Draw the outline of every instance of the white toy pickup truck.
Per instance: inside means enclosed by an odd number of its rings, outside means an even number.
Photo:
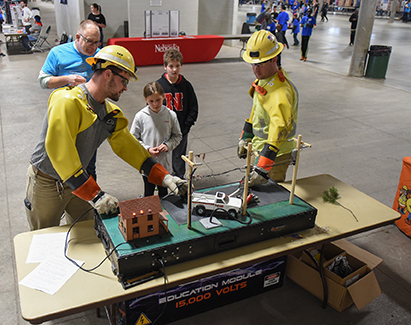
[[[192,206],[197,215],[204,216],[206,215],[206,210],[210,210],[221,209],[227,211],[230,216],[235,218],[237,214],[241,211],[242,205],[242,200],[237,198],[227,196],[224,192],[218,192],[215,194],[209,194],[194,192],[192,195]]]

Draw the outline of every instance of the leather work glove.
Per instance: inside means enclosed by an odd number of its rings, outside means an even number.
[[[104,214],[108,215],[113,214],[117,214],[118,210],[117,211],[118,205],[118,200],[114,197],[108,194],[103,191],[100,191],[92,200],[88,201],[99,214]]]
[[[240,159],[245,159],[247,156],[247,148],[244,146],[247,146],[249,142],[251,142],[253,137],[254,137],[252,126],[248,119],[246,119],[238,144],[237,150],[237,154]]]
[[[238,158],[243,159],[245,159],[247,156],[247,151],[246,147],[251,140],[252,139],[244,139],[240,138],[238,143],[237,152]]]
[[[183,195],[187,192],[188,184],[187,180],[182,179],[176,176],[171,176],[170,174],[166,174],[162,182],[162,187],[166,187],[170,190],[172,194],[177,195]]]
[[[265,169],[255,166],[253,171],[249,174],[249,187],[251,187],[264,184],[268,182],[268,171],[265,170]]]

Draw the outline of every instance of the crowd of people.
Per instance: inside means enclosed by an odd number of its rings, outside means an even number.
[[[27,5],[27,0],[23,0],[19,2],[19,7],[21,15],[20,19],[21,23],[24,28],[25,34],[20,37],[20,41],[23,48],[21,51],[22,54],[32,54],[35,47],[34,46],[42,32],[43,25],[39,14],[36,15]],[[104,39],[103,30],[106,26],[106,21],[105,17],[101,12],[101,6],[96,3],[90,4],[90,12],[88,19],[94,22],[97,26],[99,30],[99,40],[98,47],[102,48],[104,44]],[[0,2],[0,33],[2,30],[3,23],[6,22],[10,25],[12,24],[11,10],[9,9],[16,4],[6,0]],[[0,49],[0,57],[5,56]]]
[[[116,44],[99,48],[101,37],[100,26],[89,18],[80,23],[74,41],[53,47],[50,51],[39,73],[38,82],[41,87],[55,89],[50,96],[39,139],[31,155],[27,181],[25,204],[28,222],[31,230],[59,225],[63,213],[69,223],[81,216],[92,218],[94,209],[99,213],[109,214],[117,212],[118,200],[98,186],[96,169],[90,168],[99,146],[107,139],[115,153],[141,173],[144,185],[144,196],[152,196],[157,188],[160,198],[170,194],[182,195],[187,188],[185,162],[180,158],[187,153],[188,134],[198,118],[199,105],[193,86],[181,73],[183,62],[183,53],[173,48],[164,53],[164,72],[158,80],[150,82],[143,87],[143,96],[147,105],[137,112],[130,127],[119,106],[115,104],[128,88],[129,82],[138,79],[133,57],[127,49]],[[251,142],[255,153],[254,166],[248,180],[251,186],[263,184],[270,178],[276,181],[283,181],[296,143],[287,141],[295,135],[298,109],[298,92],[286,72],[278,63],[284,45],[276,39],[284,35],[286,30],[277,27],[274,33],[264,29],[254,33],[248,42],[243,59],[250,64],[256,78],[250,91],[253,101],[250,117],[246,121],[237,150],[239,158],[244,158],[244,143]],[[282,22],[288,21],[288,13],[282,9],[277,18]]]
[[[142,90],[147,105],[137,112],[130,127],[120,107],[115,104],[128,88],[129,82],[138,80],[134,58],[128,50],[118,45],[102,46],[102,30],[107,24],[98,4],[92,4],[90,17],[80,23],[73,42],[62,44],[51,49],[38,75],[38,81],[41,88],[54,90],[50,96],[39,139],[30,157],[25,203],[30,230],[59,225],[63,213],[69,223],[81,216],[93,218],[93,208],[99,213],[117,213],[118,200],[100,188],[97,182],[96,160],[98,147],[107,139],[116,154],[140,172],[143,178],[145,196],[153,195],[157,188],[160,198],[170,194],[182,195],[187,187],[185,163],[180,157],[187,153],[188,134],[198,118],[199,104],[193,86],[181,73],[183,62],[183,53],[173,48],[164,53],[164,72],[158,80],[147,83]],[[266,21],[265,27],[254,33],[248,41],[243,57],[245,62],[250,63],[256,79],[252,84],[250,94],[253,100],[250,116],[246,120],[238,143],[237,152],[239,158],[246,158],[246,144],[252,142],[254,164],[248,180],[250,186],[262,185],[269,180],[284,181],[295,144],[290,139],[296,135],[298,108],[298,91],[281,64],[281,54],[284,48],[289,48],[286,33],[290,28],[295,46],[301,45],[301,61],[307,61],[308,44],[319,13],[323,11],[319,6],[318,0],[301,5],[290,1],[291,18],[284,3],[278,9],[265,2],[261,14],[261,22]],[[27,42],[31,41],[29,36],[41,30],[41,16],[34,16],[34,26],[30,24]],[[297,37],[301,30],[301,43]]]
[[[327,13],[328,9],[328,3],[324,1],[321,9],[318,0],[300,1],[295,0],[285,1],[275,1],[271,4],[264,0],[261,6],[261,12],[256,18],[256,30],[267,30],[273,33],[279,42],[283,44],[287,49],[289,46],[286,35],[287,30],[290,29],[293,37],[293,46],[298,46],[301,44],[301,61],[307,61],[308,45],[313,29],[317,23],[317,16],[321,11],[321,22],[328,21]],[[278,67],[281,67],[281,53],[277,60]],[[301,42],[298,39],[301,30]],[[287,11],[291,11],[292,14],[291,18]]]

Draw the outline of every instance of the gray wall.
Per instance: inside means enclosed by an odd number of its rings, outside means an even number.
[[[106,27],[104,30],[104,37],[105,41],[110,38],[124,36],[124,21],[129,20],[129,37],[142,37],[145,31],[144,14],[145,10],[180,10],[180,31],[184,31],[188,35],[229,34],[236,34],[236,27],[238,4],[238,0],[155,0],[98,0],[94,1],[90,0],[70,0],[68,5],[64,5],[57,1],[54,3],[56,15],[57,35],[61,36],[63,32],[74,36],[77,30],[78,24],[90,14],[90,5],[95,2],[99,4],[102,8],[102,12],[106,19]],[[149,6],[154,3],[161,3],[161,7],[155,6]]]
[[[57,30],[57,35],[60,37],[63,32],[65,32],[69,35],[75,35],[80,21],[84,19],[84,9],[83,0],[70,0],[67,5],[61,4],[60,5],[60,1],[55,1],[54,5],[55,9],[56,22]]]
[[[199,7],[198,28],[198,35],[221,34],[236,34],[236,29],[238,6],[238,0],[199,0]]]
[[[130,37],[141,37],[144,35],[145,27],[144,12],[147,10],[176,10],[180,11],[180,31],[184,31],[188,35],[198,35],[198,0],[166,0],[158,1],[163,4],[160,6],[150,6],[150,0],[128,0],[129,9],[128,13],[129,29]],[[219,0],[211,0],[213,2]]]
[[[198,35],[211,35],[215,34],[219,35],[230,34],[236,34],[237,30],[238,0],[199,0],[199,8],[198,31]],[[234,44],[238,44],[238,41],[225,41],[224,44],[231,46]]]

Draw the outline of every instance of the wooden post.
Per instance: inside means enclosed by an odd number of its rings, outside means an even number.
[[[189,165],[188,169],[188,173],[189,177],[188,179],[187,200],[187,228],[189,229],[193,228],[191,227],[192,199],[192,176],[193,168],[195,165],[193,161],[193,151],[189,151],[189,158],[185,157],[185,154],[180,157]]]
[[[242,215],[245,216],[246,214],[247,203],[248,189],[248,179],[250,171],[251,158],[252,144],[253,143],[249,142],[247,147],[247,151],[246,170],[244,183],[243,200]]]
[[[301,142],[302,136],[300,135],[298,135],[297,146],[297,153],[296,160],[293,172],[292,182],[289,203],[291,205],[293,204],[295,188],[296,183],[297,173],[299,161],[300,152],[301,146]]]

